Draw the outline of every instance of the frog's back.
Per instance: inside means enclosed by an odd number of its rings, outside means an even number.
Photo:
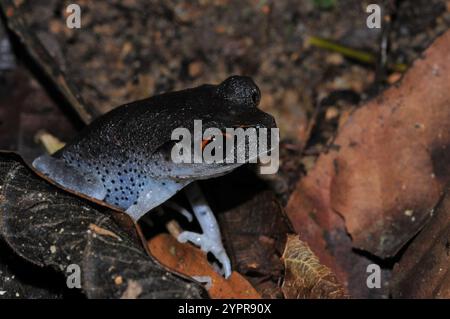
[[[158,179],[164,175],[163,168],[159,167],[152,156],[154,152],[161,144],[157,131],[159,125],[149,125],[148,123],[157,122],[162,113],[167,113],[167,108],[163,105],[155,104],[152,98],[121,106],[98,119],[79,134],[77,138],[52,156],[44,155],[34,161],[34,166],[62,186],[75,191],[106,202],[124,209],[136,204],[139,197],[154,179]]]

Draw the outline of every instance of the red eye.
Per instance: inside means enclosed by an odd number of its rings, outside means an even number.
[[[206,146],[211,142],[216,139],[214,138],[210,138],[208,139],[203,139],[201,143],[201,146],[202,152]],[[227,133],[222,133],[222,136],[226,139],[231,139],[232,137],[233,136]]]
[[[202,152],[206,146],[212,141],[213,141],[212,137],[211,139],[206,139],[202,140],[201,145],[201,146]]]

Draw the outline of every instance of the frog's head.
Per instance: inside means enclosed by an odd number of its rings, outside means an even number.
[[[185,124],[181,131],[174,130],[171,141],[161,146],[154,154],[156,160],[168,169],[167,175],[174,179],[183,180],[205,179],[222,175],[248,162],[256,162],[256,158],[267,153],[276,146],[271,138],[271,129],[276,128],[276,123],[272,116],[262,111],[258,107],[261,97],[261,93],[258,87],[251,78],[244,76],[232,76],[218,85],[205,85],[192,89],[179,92],[183,107],[177,109],[185,114],[183,120]],[[180,162],[181,157],[174,158],[174,155],[186,154],[186,149],[189,145],[192,160],[196,147],[201,162],[186,161]],[[202,135],[201,139],[196,139],[197,133],[217,132],[211,136]],[[226,145],[234,140],[234,149]],[[259,144],[262,138],[266,139],[265,143]],[[191,139],[184,138],[187,133],[190,135]],[[183,157],[184,161],[189,157]],[[227,161],[223,160],[228,156]]]

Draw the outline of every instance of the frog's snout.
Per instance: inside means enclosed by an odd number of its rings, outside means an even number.
[[[241,105],[253,107],[258,107],[261,97],[261,93],[258,87],[250,77],[244,76],[231,76],[220,84],[219,85],[216,91],[219,97],[237,105]]]

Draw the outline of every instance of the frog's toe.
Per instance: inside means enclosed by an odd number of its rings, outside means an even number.
[[[170,200],[167,200],[163,205],[179,213],[185,217],[189,222],[192,222],[194,219],[193,214],[183,207],[179,205],[175,202]]]
[[[230,260],[226,253],[221,241],[216,239],[213,237],[209,237],[204,234],[201,234],[188,231],[184,231],[178,235],[177,241],[184,243],[188,241],[201,248],[201,250],[207,253],[212,253],[217,260],[222,264],[223,274],[227,279],[231,274],[231,265]]]

